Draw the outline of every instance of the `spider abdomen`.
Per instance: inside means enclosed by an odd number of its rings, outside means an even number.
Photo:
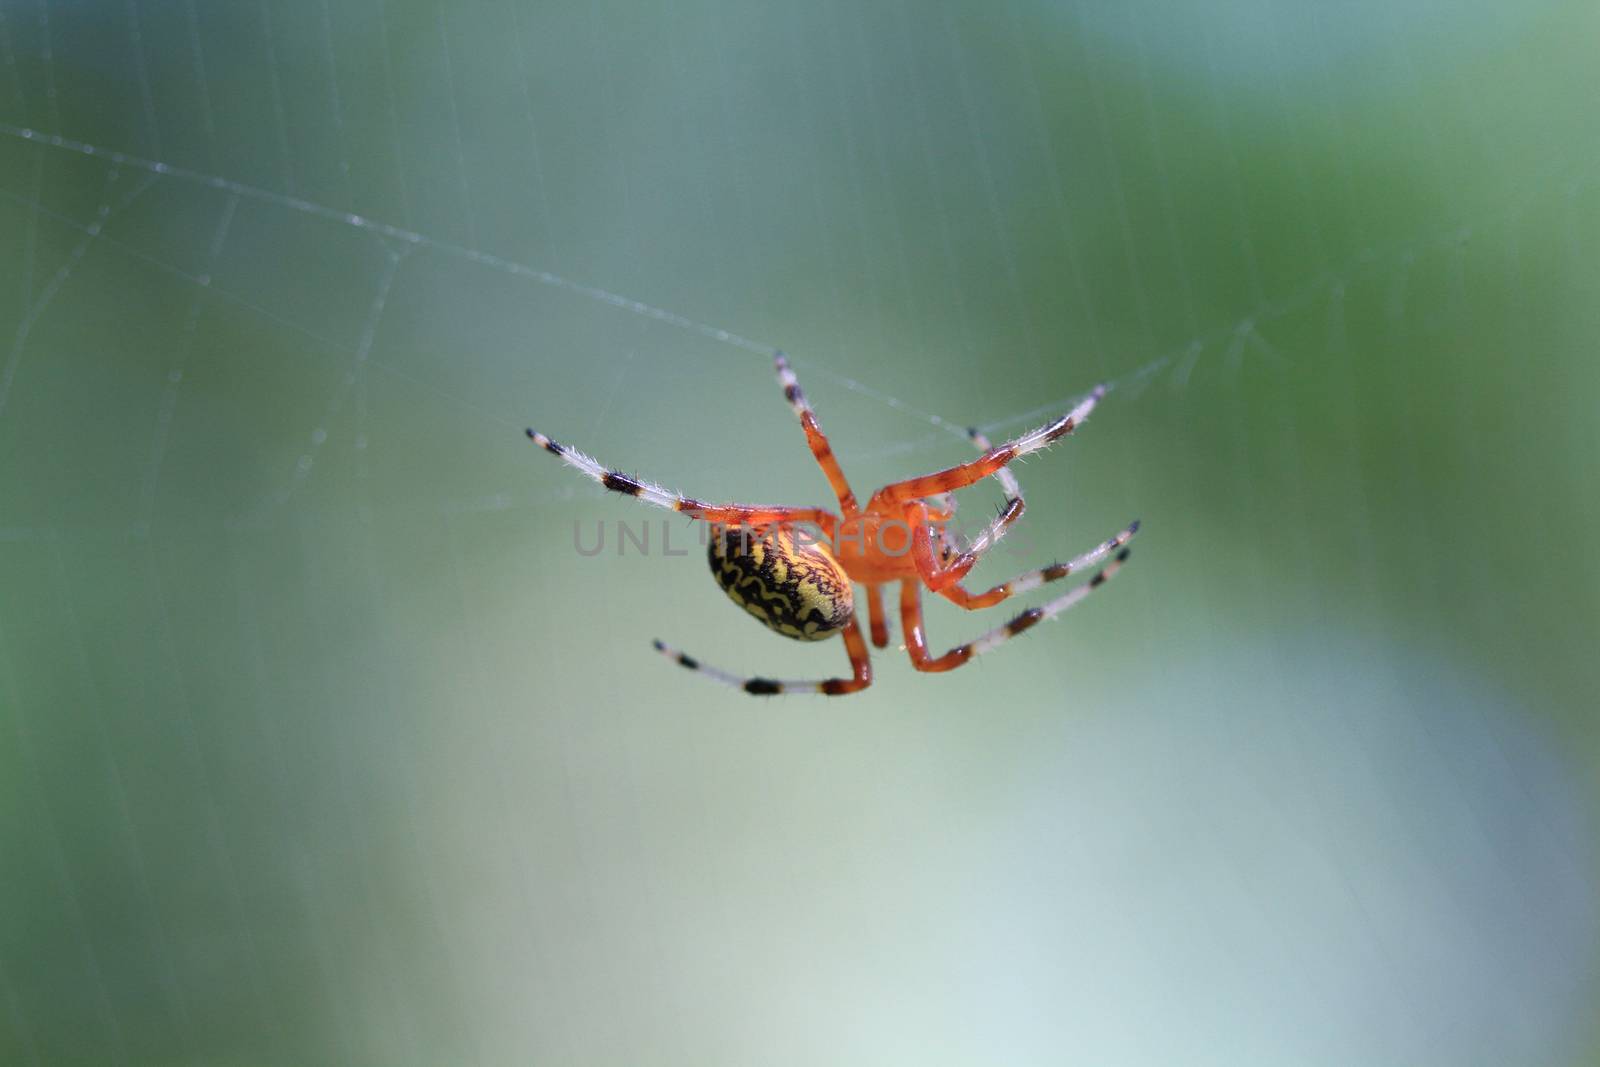
[[[708,555],[711,570],[719,584],[733,601],[773,631],[798,640],[822,640],[842,630],[853,615],[853,588],[848,576],[823,542],[798,540],[791,529],[781,526],[773,528],[725,527],[713,528]]]

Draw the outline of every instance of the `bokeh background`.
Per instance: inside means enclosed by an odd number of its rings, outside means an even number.
[[[21,0],[0,5],[0,1054],[5,1064],[1575,1064],[1596,1059],[1600,641],[1600,168],[1595,5],[1579,2],[752,3],[297,0],[229,4]],[[978,577],[997,581],[1144,520],[1130,567],[1082,608],[952,675],[921,676],[892,648],[863,695],[754,701],[654,657],[653,636],[736,672],[818,678],[844,668],[838,646],[795,646],[743,621],[690,556],[663,556],[660,517],[581,480],[522,438],[527,425],[699,497],[798,503],[828,500],[770,372],[770,345],[788,350],[858,490],[965,458],[967,423],[1000,437],[1046,420],[1101,380],[1113,391],[1082,432],[1020,468],[1029,513]],[[1008,617],[932,605],[931,639],[946,648]],[[648,520],[654,552],[617,555],[616,523]],[[965,519],[999,503],[992,483],[965,493]]]

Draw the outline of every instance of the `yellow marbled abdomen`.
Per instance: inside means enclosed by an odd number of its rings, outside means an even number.
[[[792,529],[783,526],[766,528],[712,527],[708,557],[715,579],[732,600],[774,632],[799,640],[822,640],[840,631],[853,615],[853,589],[849,578],[826,545],[821,542],[797,539]]]

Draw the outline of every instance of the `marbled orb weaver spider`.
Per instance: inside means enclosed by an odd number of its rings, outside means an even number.
[[[997,448],[975,429],[967,433],[982,455],[974,461],[879,488],[861,508],[784,354],[774,357],[778,380],[803,429],[811,451],[838,500],[841,516],[820,508],[704,503],[605,467],[592,458],[528,428],[528,438],[607,489],[714,524],[708,554],[716,580],[734,601],[776,632],[798,640],[822,640],[841,632],[852,668],[852,677],[805,682],[732,675],[655,640],[654,649],[686,668],[756,696],[801,692],[841,695],[867,688],[873,677],[855,608],[852,581],[865,587],[872,643],[886,648],[888,632],[882,597],[882,585],[898,580],[901,620],[910,659],[917,671],[948,671],[1076,605],[1113,576],[1130,554],[1126,544],[1138,530],[1138,521],[1075,559],[1032,570],[979,594],[967,590],[960,582],[1024,511],[1023,494],[1007,465],[1075,431],[1106,392],[1099,386],[1067,414]],[[1025,610],[999,628],[939,656],[930,655],[923,628],[921,595],[925,588],[970,611],[989,607],[1109,558],[1113,558],[1088,581],[1046,604]],[[996,518],[969,542],[961,545],[945,525],[955,512],[953,492],[993,475],[1007,497]],[[903,532],[895,544],[885,535],[897,528]],[[801,536],[802,529],[820,530],[820,537]]]

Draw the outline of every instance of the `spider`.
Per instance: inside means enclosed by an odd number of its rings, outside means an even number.
[[[949,671],[1076,605],[1115,574],[1130,554],[1126,545],[1140,527],[1138,521],[1073,560],[1034,569],[981,593],[967,590],[961,580],[1024,512],[1024,500],[1009,464],[1075,431],[1106,393],[1101,385],[1062,417],[996,448],[975,428],[967,434],[982,455],[974,461],[879,488],[861,508],[783,352],[777,352],[774,366],[785,397],[797,416],[812,453],[837,498],[841,515],[820,508],[704,503],[606,467],[585,454],[528,428],[528,438],[605,488],[713,524],[708,556],[716,580],[733,601],[775,632],[797,640],[815,641],[842,634],[852,675],[808,682],[733,675],[655,640],[654,649],[684,667],[756,696],[798,692],[844,695],[867,688],[873,679],[855,605],[852,582],[864,585],[872,644],[881,649],[889,644],[882,587],[897,580],[905,647],[917,671]],[[925,588],[968,610],[983,609],[1098,563],[1112,557],[1091,579],[1041,606],[1029,608],[989,633],[936,657],[929,652],[922,619],[922,593]],[[1007,496],[996,518],[969,542],[961,545],[945,526],[956,511],[952,493],[993,475]]]

